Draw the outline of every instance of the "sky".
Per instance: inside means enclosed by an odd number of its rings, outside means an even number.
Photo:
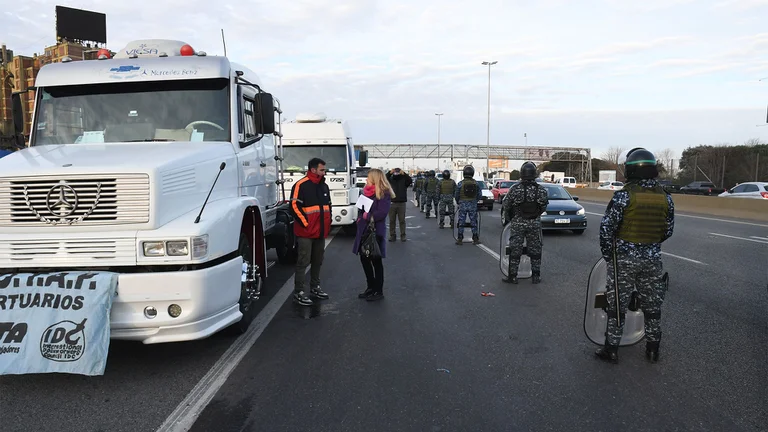
[[[702,144],[740,144],[753,137],[768,141],[765,110],[768,105],[768,34],[764,17],[768,16],[768,0],[645,0],[641,2],[620,0],[473,0],[354,0],[226,1],[177,0],[116,2],[111,0],[28,0],[22,1],[0,0],[0,41],[19,54],[30,55],[55,42],[55,5],[60,5],[107,13],[107,46],[115,52],[134,39],[180,39],[211,55],[223,55],[221,31],[225,32],[228,58],[243,64],[258,74],[266,90],[279,98],[288,120],[303,112],[319,112],[348,121],[356,144],[420,144],[437,142],[439,112],[443,114],[440,124],[441,144],[485,144],[488,115],[488,67],[482,61],[499,61],[490,70],[490,140],[491,144],[526,145],[537,146],[588,147],[596,157],[609,148],[642,146],[654,151],[670,148],[678,158],[685,148]]]

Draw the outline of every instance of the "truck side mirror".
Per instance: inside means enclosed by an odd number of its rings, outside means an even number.
[[[276,126],[275,125],[275,113],[274,100],[272,95],[268,93],[258,93],[259,112],[261,121],[258,126],[262,129],[256,132],[258,134],[269,135],[275,133]]]
[[[358,161],[358,165],[361,167],[367,165],[368,161],[368,151],[364,151],[362,149],[359,153]]]
[[[23,134],[24,124],[23,108],[21,98],[21,93],[12,93],[12,114],[14,129],[14,135],[19,135]]]

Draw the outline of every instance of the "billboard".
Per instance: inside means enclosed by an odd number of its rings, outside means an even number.
[[[59,6],[56,6],[56,31],[57,39],[65,39],[69,41],[82,42],[86,41],[106,44],[106,14]]]

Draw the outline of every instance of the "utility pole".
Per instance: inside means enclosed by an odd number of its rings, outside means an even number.
[[[487,61],[483,61],[482,64],[488,66],[488,84],[487,107],[487,174],[490,178],[490,162],[489,164],[490,156],[490,106],[491,84],[491,66],[492,66],[498,63],[498,61],[493,61],[491,62]]]
[[[759,181],[759,168],[760,154],[758,151],[757,155],[756,164],[755,178],[755,182]]]
[[[435,114],[438,118],[438,125],[437,146],[438,166],[438,170],[442,169],[441,168],[440,153],[440,142],[441,122],[441,117],[444,113],[435,113]]]

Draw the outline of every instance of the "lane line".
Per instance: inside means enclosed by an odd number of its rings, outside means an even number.
[[[674,217],[685,217],[704,220],[737,224],[753,226],[768,228],[768,224],[764,224],[724,219],[691,215],[678,213],[676,212]],[[603,203],[591,202],[584,201],[583,203],[586,204],[605,206],[607,206],[607,203]],[[579,203],[582,203],[580,200]],[[602,216],[602,214],[599,215]]]
[[[480,245],[475,245],[479,248],[493,257],[497,262],[500,261],[500,256],[499,254],[483,244],[478,244]]]
[[[690,262],[702,265],[708,265],[706,263],[688,258],[681,256],[665,252],[661,252],[662,255],[664,255],[676,258]]]
[[[269,302],[256,317],[246,333],[242,335],[235,341],[167,418],[157,431],[162,432],[186,432],[193,426],[197,419],[263,332],[293,291],[293,284],[295,276],[291,276]],[[337,232],[331,232],[324,245],[326,249]]]
[[[586,214],[599,216],[603,217],[604,215],[605,214],[590,212],[585,212]]]
[[[758,240],[752,238],[748,238],[715,233],[708,233],[711,235],[723,237],[727,238],[736,239],[747,241],[764,244],[768,244],[768,239],[764,241]]]
[[[768,241],[768,235],[767,237],[755,236],[750,236],[750,238],[757,239],[765,241]]]

